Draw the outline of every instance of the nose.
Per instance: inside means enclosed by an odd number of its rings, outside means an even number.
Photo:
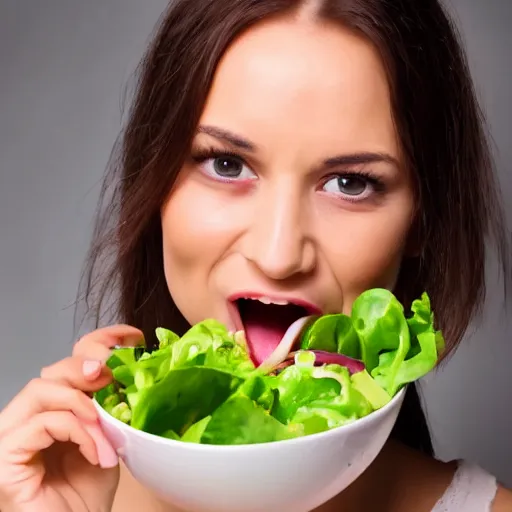
[[[316,264],[316,251],[314,242],[308,231],[308,217],[304,203],[298,194],[292,194],[289,189],[286,193],[276,193],[260,199],[257,211],[246,234],[246,241],[244,249],[244,256],[256,266],[264,274],[268,277],[275,280],[283,280],[296,275],[311,273]]]

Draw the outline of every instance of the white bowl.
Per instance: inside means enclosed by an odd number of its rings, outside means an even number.
[[[371,464],[386,442],[397,418],[405,394],[405,387],[384,407],[353,423],[321,433],[289,440],[262,444],[227,446],[194,444],[166,439],[134,429],[112,417],[95,402],[104,432],[136,480],[167,502],[189,512],[308,512],[320,506],[349,486]]]

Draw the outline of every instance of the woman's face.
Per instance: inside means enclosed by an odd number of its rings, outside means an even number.
[[[231,46],[219,65],[193,144],[192,153],[162,211],[165,274],[171,295],[188,322],[195,323],[206,318],[216,318],[235,330],[244,324],[253,350],[262,359],[277,343],[272,336],[280,321],[284,330],[297,316],[306,312],[349,312],[355,298],[369,287],[393,288],[415,210],[411,176],[402,166],[397,134],[393,125],[389,90],[384,70],[376,51],[365,40],[337,26],[288,20],[266,22],[248,31]],[[305,306],[306,310],[283,305],[287,303]]]

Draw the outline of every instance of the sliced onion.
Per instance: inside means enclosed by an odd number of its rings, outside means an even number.
[[[315,316],[307,316],[298,319],[290,325],[279,344],[266,360],[258,367],[264,371],[273,369],[286,360],[294,345],[299,339],[302,332],[311,319],[316,318]]]
[[[346,384],[341,375],[338,373],[331,371],[324,370],[323,368],[316,368],[313,373],[312,376],[317,379],[328,378],[335,380],[339,383],[342,389],[344,389],[346,385]]]
[[[363,362],[359,360],[346,356],[342,354],[332,353],[324,351],[313,350],[312,352],[316,355],[315,365],[332,364],[337,364],[344,367],[348,369],[350,374],[358,373],[365,370],[365,366]]]

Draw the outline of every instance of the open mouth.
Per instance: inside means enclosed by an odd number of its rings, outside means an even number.
[[[307,316],[321,313],[312,306],[305,306],[288,302],[274,304],[270,300],[241,298],[234,301],[239,313],[245,334],[249,351],[254,362],[259,365],[271,355],[280,343],[289,327],[298,319]]]

